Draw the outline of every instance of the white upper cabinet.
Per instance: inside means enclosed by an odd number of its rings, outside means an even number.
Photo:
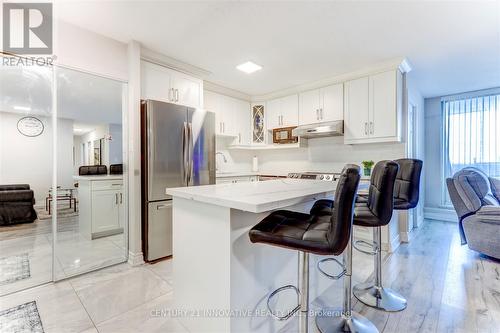
[[[337,84],[326,87],[320,89],[320,121],[323,122],[332,121],[343,120],[344,107],[343,84]]]
[[[343,84],[336,84],[330,86],[314,90],[304,92],[299,94],[299,124],[304,125],[344,119],[343,118]]]
[[[403,91],[402,86],[402,73],[398,70],[393,70],[350,81],[345,83],[345,106],[344,110],[345,126],[345,133],[344,142],[349,144],[381,142],[401,142],[402,100]]]
[[[176,99],[174,103],[195,107],[203,107],[203,100],[202,96],[203,92],[203,84],[201,80],[192,77],[181,73],[177,73],[173,77],[172,89]]]
[[[319,90],[310,90],[312,91],[307,91],[299,94],[299,125],[305,125],[314,123],[318,123],[320,121],[319,116],[320,101],[319,94]]]
[[[175,71],[163,66],[158,65],[145,61],[141,61],[141,99],[151,99],[160,101],[180,104],[195,107],[203,107],[203,81],[199,79],[190,76],[186,74]]]
[[[369,109],[369,77],[364,77],[358,79],[349,81],[345,83],[344,98],[345,102],[344,127],[344,140],[347,144],[350,141],[368,137]]]
[[[275,128],[279,128],[282,127],[281,124],[281,100],[279,99],[275,99],[266,102],[266,108],[265,113],[266,125],[267,129],[271,130]]]
[[[371,76],[370,77],[370,92],[371,96],[370,101],[370,134],[372,138],[389,138],[398,136],[398,112],[396,111],[402,107],[398,103],[398,83],[403,81],[398,80],[397,73],[390,71]]]
[[[204,96],[204,107],[209,111],[215,112],[216,118],[216,134],[235,137],[232,144],[241,145],[250,145],[251,121],[250,102],[245,101],[209,91],[205,91]]]
[[[287,96],[268,101],[266,103],[266,125],[268,130],[271,130],[275,128],[279,128],[297,126],[298,124],[298,95],[294,94],[294,95]]]
[[[298,94],[291,95],[281,98],[281,127],[287,127],[298,126]]]
[[[149,99],[166,102],[171,102],[173,99],[171,87],[172,73],[170,69],[147,62],[141,61],[141,99]]]

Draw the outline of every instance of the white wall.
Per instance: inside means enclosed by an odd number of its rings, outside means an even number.
[[[24,114],[0,112],[0,184],[28,183],[34,191],[37,205],[43,204],[49,189],[52,185],[52,173],[53,145],[52,127],[51,118],[39,117],[45,128],[43,133],[37,137],[27,137],[19,133],[17,129],[17,122]],[[58,138],[57,142],[58,156],[57,170],[58,184],[62,187],[73,187],[73,151],[73,121],[59,118],[57,134]]]
[[[408,96],[408,102],[416,107],[415,131],[417,148],[415,153],[415,157],[423,161],[424,165],[421,176],[419,204],[416,209],[419,223],[423,222],[425,201],[427,191],[426,190],[427,187],[425,183],[426,171],[426,165],[427,163],[425,153],[427,148],[425,142],[425,130],[426,126],[425,121],[425,101],[414,81],[414,72],[409,72],[406,76],[407,80]],[[411,231],[412,226],[410,226]]]
[[[122,124],[109,124],[109,134],[111,135],[111,139],[109,142],[109,164],[123,164],[123,139]]]
[[[81,28],[63,21],[55,21],[54,53],[57,57],[57,63],[69,67],[118,79],[125,81],[128,79],[127,56],[127,45],[120,42]]]
[[[260,168],[264,171],[270,171],[274,172],[285,171],[329,171],[340,172],[346,163],[355,163],[359,165],[363,160],[372,160],[377,161],[387,159],[394,159],[403,157],[405,153],[405,145],[401,143],[369,144],[357,145],[347,145],[343,143],[343,137],[328,137],[324,138],[309,139],[307,148],[265,151],[259,151],[258,153]]]
[[[425,207],[434,208],[440,208],[442,201],[442,190],[444,182],[441,171],[441,165],[442,158],[441,153],[442,139],[441,135],[442,129],[441,100],[439,96],[435,98],[425,99],[425,145],[426,149],[425,154],[425,162],[424,169],[426,174],[425,181],[425,187],[433,190],[428,192],[425,199]]]

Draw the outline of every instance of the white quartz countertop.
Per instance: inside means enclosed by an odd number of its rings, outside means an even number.
[[[289,174],[288,173],[278,172],[270,172],[260,171],[256,172],[248,171],[236,171],[234,172],[216,172],[216,177],[219,178],[237,177],[254,176],[274,176],[279,177],[277,176],[285,177]]]
[[[300,203],[319,199],[334,192],[336,187],[336,182],[331,182],[295,179],[279,179],[259,182],[248,182],[210,185],[190,187],[170,188],[166,189],[166,194],[182,198],[211,204],[226,207],[257,213],[283,208]]]
[[[79,176],[73,176],[73,179],[76,180],[87,180],[91,181],[108,180],[121,180],[123,179],[123,175],[95,175],[81,176],[77,175]]]

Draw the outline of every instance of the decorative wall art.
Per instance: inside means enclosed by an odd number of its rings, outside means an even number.
[[[23,135],[27,136],[28,137],[36,137],[42,134],[44,130],[44,126],[42,122],[38,118],[30,116],[27,116],[20,119],[17,124],[18,131]]]

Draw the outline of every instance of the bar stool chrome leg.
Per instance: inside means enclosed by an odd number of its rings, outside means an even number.
[[[316,317],[316,323],[317,327],[321,333],[347,332],[358,333],[378,333],[379,331],[372,322],[358,313],[351,310],[351,289],[352,267],[352,234],[351,239],[343,254],[344,275],[343,304],[343,309],[322,309],[320,313]]]
[[[309,302],[309,253],[299,251],[299,283],[298,283],[300,294],[300,305],[299,328],[299,333],[307,333],[308,331]]]
[[[407,306],[407,302],[405,298],[393,290],[382,286],[382,264],[381,241],[381,227],[375,227],[373,231],[374,239],[374,247],[376,251],[374,258],[374,265],[375,269],[374,274],[374,282],[366,283],[354,286],[353,291],[355,297],[363,303],[369,306],[382,310],[391,312],[404,310]]]

